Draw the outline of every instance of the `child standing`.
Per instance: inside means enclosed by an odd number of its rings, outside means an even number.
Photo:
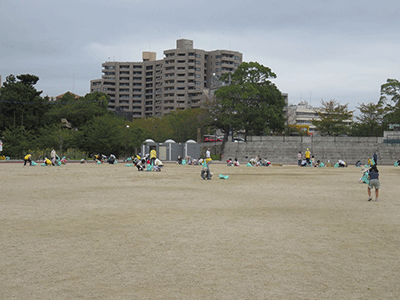
[[[370,201],[372,200],[371,193],[371,189],[374,188],[375,188],[375,201],[378,201],[379,191],[380,185],[379,176],[379,172],[375,164],[370,168],[368,176],[369,181],[368,186],[368,201]]]

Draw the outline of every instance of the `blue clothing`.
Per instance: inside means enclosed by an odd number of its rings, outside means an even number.
[[[379,173],[372,170],[370,170],[369,173],[369,178],[370,180],[375,179],[379,179]]]
[[[374,152],[373,157],[374,163],[377,164],[378,158],[377,154],[375,153]]]

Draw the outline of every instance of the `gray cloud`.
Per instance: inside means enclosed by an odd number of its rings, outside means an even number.
[[[244,53],[244,61],[257,61],[273,69],[277,74],[276,84],[283,91],[289,93],[290,102],[309,100],[316,106],[321,99],[328,100],[333,98],[354,108],[360,103],[378,101],[380,86],[389,78],[399,78],[400,63],[398,59],[400,19],[397,15],[400,3],[386,0],[380,1],[295,1],[291,0],[275,1],[204,1],[189,5],[187,1],[137,1],[119,0],[111,2],[102,0],[96,1],[59,1],[41,0],[30,2],[17,0],[0,2],[0,57],[3,79],[10,74],[33,73],[41,78],[37,86],[44,94],[57,95],[69,90],[82,95],[89,93],[89,80],[101,77],[101,65],[105,60],[141,61],[141,51],[149,50],[157,52],[157,58],[163,57],[163,50],[175,47],[176,39],[185,38],[194,40],[194,47],[207,50],[222,49],[236,50]]]

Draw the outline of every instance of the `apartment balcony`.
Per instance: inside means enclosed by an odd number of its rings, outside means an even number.
[[[223,62],[221,65],[222,68],[234,68],[234,66],[233,62],[231,63],[227,62]]]
[[[190,104],[186,102],[180,102],[178,101],[176,105],[177,108],[180,109],[185,109],[190,108]]]
[[[177,81],[175,85],[177,87],[186,87],[186,80],[182,79],[181,79],[182,82]]]
[[[115,80],[115,74],[114,76],[110,75],[102,75],[102,79],[106,79]]]

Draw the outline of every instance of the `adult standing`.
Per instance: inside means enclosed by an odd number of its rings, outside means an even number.
[[[371,189],[375,188],[375,201],[378,201],[380,184],[379,177],[379,172],[375,164],[370,169],[368,173],[368,177],[369,181],[368,186],[368,201],[370,201],[372,200],[371,193]]]
[[[310,153],[309,149],[308,147],[305,153],[305,156],[307,164],[308,165],[310,164],[311,152]]]
[[[378,159],[378,157],[376,151],[375,151],[373,155],[373,160],[375,165],[377,165]]]
[[[55,166],[56,156],[57,156],[56,152],[54,148],[53,147],[50,154],[51,160],[51,162],[53,166]]]
[[[155,165],[156,155],[156,150],[154,149],[153,148],[150,152],[150,163],[153,167]]]
[[[210,149],[209,147],[206,152],[206,159],[211,158],[211,154]]]

